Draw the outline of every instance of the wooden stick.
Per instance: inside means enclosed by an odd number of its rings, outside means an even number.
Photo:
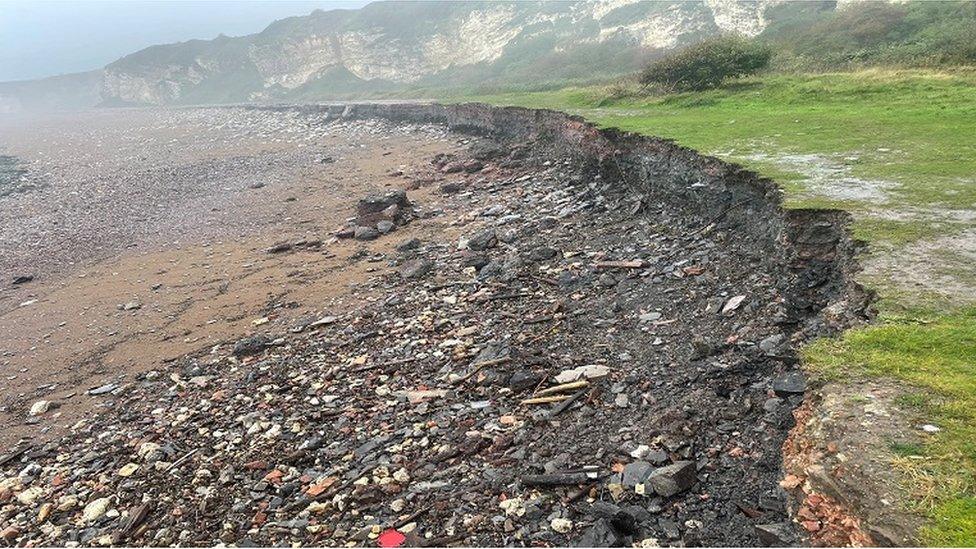
[[[413,521],[431,510],[430,506],[424,505],[422,508],[403,519],[399,520],[395,523],[394,522],[393,528],[398,529]]]
[[[524,324],[528,325],[541,323],[549,321],[553,319],[553,315],[542,315],[542,316],[524,319],[523,322]]]
[[[484,367],[497,365],[509,362],[512,357],[504,357],[496,359],[481,362],[475,365],[475,368],[467,374],[452,381],[451,384],[457,385],[462,384],[474,376]]]
[[[550,413],[549,417],[552,418],[560,414],[565,411],[570,407],[577,401],[586,393],[586,389],[582,389],[574,394],[569,398],[563,401],[553,408]]]
[[[572,473],[559,473],[531,475],[524,475],[521,479],[522,483],[527,486],[556,486],[575,485],[587,483],[592,481],[587,472],[576,472]]]
[[[555,396],[549,396],[533,398],[526,399],[521,402],[524,405],[544,404],[558,402],[571,398],[571,395],[559,395]]]
[[[539,397],[579,389],[589,385],[589,381],[585,380],[571,382],[565,383],[548,388],[533,394],[533,397]]]
[[[631,269],[642,268],[648,265],[644,260],[625,260],[623,261],[599,261],[593,264],[596,268],[617,269]]]
[[[174,472],[175,468],[182,464],[188,460],[199,451],[199,448],[193,450],[186,454],[175,462],[171,464],[167,470],[167,472]]]

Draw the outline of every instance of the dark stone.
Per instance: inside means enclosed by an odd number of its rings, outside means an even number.
[[[393,222],[386,220],[382,220],[384,221],[380,221],[375,225],[378,232],[382,234],[386,234],[393,230],[394,226]]]
[[[293,244],[286,242],[281,242],[283,243],[278,243],[268,248],[266,252],[270,254],[274,254],[281,253],[289,251],[293,248]]]
[[[505,264],[499,260],[491,260],[479,271],[478,278],[483,279],[488,279],[494,277],[502,277],[505,273]]]
[[[513,373],[508,382],[508,387],[517,392],[527,390],[535,387],[544,379],[544,375],[540,373],[529,371],[521,371]]]
[[[456,182],[449,182],[445,183],[439,187],[439,191],[443,194],[449,195],[458,193],[461,189],[461,185]]]
[[[463,164],[463,170],[467,173],[474,173],[480,171],[484,168],[484,164],[477,160],[471,160]]]
[[[769,336],[760,341],[759,346],[760,350],[767,355],[776,355],[785,340],[785,335],[780,333]]]
[[[645,482],[654,471],[654,467],[651,463],[644,461],[636,461],[626,465],[621,474],[621,484],[631,488],[637,485]]]
[[[592,527],[573,545],[577,547],[622,547],[626,545],[627,540],[617,532],[608,519],[600,519],[594,523]]]
[[[479,270],[489,263],[489,259],[483,254],[469,253],[463,254],[461,261],[461,267],[474,267]]]
[[[408,208],[411,204],[407,197],[406,191],[399,189],[382,194],[376,194],[370,195],[360,200],[357,206],[357,211],[359,215],[379,214],[391,206],[397,206],[401,208]]]
[[[668,457],[666,453],[662,451],[658,450],[651,450],[648,454],[644,456],[644,459],[649,462],[656,465],[661,465],[668,461]]]
[[[680,461],[671,465],[660,468],[650,474],[648,481],[656,493],[664,497],[669,497],[689,489],[697,482],[696,465],[694,461]]]
[[[781,375],[774,380],[772,386],[774,391],[777,396],[784,397],[796,394],[803,394],[806,390],[806,379],[802,372],[797,370]]]
[[[245,338],[240,340],[235,343],[233,350],[234,355],[239,357],[252,355],[260,353],[269,346],[270,342],[269,337],[262,335],[256,335],[251,337]]]
[[[501,157],[506,154],[506,150],[500,146],[492,143],[482,143],[472,147],[469,152],[473,158],[477,160],[486,161]]]
[[[471,251],[484,251],[497,245],[497,237],[495,229],[487,229],[478,233],[469,239],[467,246]]]
[[[559,252],[555,249],[550,247],[543,246],[533,249],[529,254],[529,259],[533,261],[545,261],[553,258],[557,256]]]
[[[665,519],[659,519],[658,523],[659,527],[669,539],[678,539],[681,535],[680,527],[677,523],[671,520]]]
[[[403,241],[396,246],[396,249],[401,252],[405,252],[418,249],[421,245],[421,241],[416,238],[411,238]]]
[[[34,275],[18,275],[13,278],[12,283],[15,285],[24,284],[30,282],[34,280]]]
[[[406,279],[420,278],[426,275],[433,269],[434,265],[432,261],[425,259],[415,259],[404,262],[399,270],[402,277]]]
[[[766,546],[779,547],[794,545],[798,540],[793,527],[790,523],[784,522],[779,523],[765,524],[755,526],[756,532],[761,542]]]
[[[363,241],[372,240],[378,238],[380,234],[376,228],[372,227],[360,226],[355,227],[354,239]]]
[[[690,360],[700,360],[716,353],[716,345],[709,341],[699,338],[694,338],[691,343],[691,347]]]
[[[399,219],[401,210],[400,206],[393,204],[383,210],[379,215],[383,218],[388,221],[395,221]]]
[[[457,161],[445,164],[441,169],[442,173],[455,173],[463,171],[464,167],[464,163]]]
[[[492,340],[478,353],[473,361],[474,364],[511,357],[512,355],[512,348],[510,344],[504,341]]]
[[[604,518],[611,519],[621,511],[620,507],[607,501],[597,500],[590,506],[589,511],[590,514],[597,518]]]

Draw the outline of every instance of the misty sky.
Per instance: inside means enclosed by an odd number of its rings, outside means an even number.
[[[258,32],[274,20],[295,15],[305,15],[316,9],[355,8],[368,4],[368,0],[208,0],[147,0],[143,1],[103,0],[0,0],[0,81],[29,79],[97,69],[127,54],[151,45],[195,39],[210,39],[222,34],[236,36]]]

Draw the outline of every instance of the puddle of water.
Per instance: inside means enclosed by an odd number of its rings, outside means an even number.
[[[862,179],[852,175],[852,167],[824,156],[813,154],[779,154],[756,153],[741,157],[749,160],[770,163],[785,170],[799,173],[805,177],[803,184],[810,192],[835,199],[871,202],[876,204],[888,202],[888,190],[896,186],[895,182],[880,180]]]
[[[915,207],[903,207],[898,210],[893,209],[864,212],[868,216],[886,220],[910,222],[925,222],[936,223],[940,222],[976,224],[976,210],[966,209],[946,209]]]

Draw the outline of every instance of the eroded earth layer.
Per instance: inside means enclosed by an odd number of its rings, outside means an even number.
[[[781,449],[805,389],[794,351],[796,344],[858,321],[866,298],[850,280],[852,248],[840,214],[781,211],[778,192],[768,180],[662,141],[600,131],[559,113],[472,106],[366,105],[343,107],[118,111],[96,114],[105,148],[47,143],[61,154],[52,161],[8,146],[38,180],[31,190],[8,196],[1,264],[33,279],[7,283],[3,312],[5,449],[0,461],[0,537],[9,544],[232,545],[747,545],[804,543],[782,486]],[[105,204],[85,211],[93,186]]]

